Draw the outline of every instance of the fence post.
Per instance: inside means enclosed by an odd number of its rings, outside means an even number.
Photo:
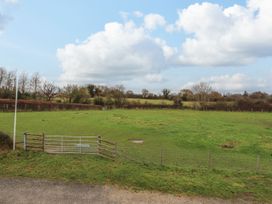
[[[115,143],[114,148],[114,157],[117,157],[117,143]]]
[[[209,149],[208,154],[208,169],[210,169],[212,164],[211,161],[212,163],[211,158],[211,151]]]
[[[61,150],[63,153],[63,136],[61,136]]]
[[[80,135],[80,155],[82,152],[82,137]]]
[[[163,148],[161,146],[160,153],[160,165],[163,166]]]
[[[42,135],[42,141],[43,149],[43,153],[45,150],[45,136],[43,132]]]
[[[26,152],[27,144],[26,146],[27,138],[27,133],[25,131],[24,136],[24,149]]]
[[[260,163],[260,155],[257,155],[256,162],[256,173],[259,173]]]
[[[101,140],[101,136],[98,136],[97,139],[97,145],[98,143],[97,150],[98,154],[100,154],[100,150]]]

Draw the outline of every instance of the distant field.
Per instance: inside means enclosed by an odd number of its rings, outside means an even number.
[[[99,111],[30,112],[22,113],[18,113],[18,138],[22,139],[23,132],[27,131],[36,133],[43,132],[47,134],[74,135],[100,135],[109,140],[117,142],[119,150],[126,156],[145,163],[157,165],[163,164],[171,168],[178,167],[190,172],[193,168],[196,172],[195,176],[205,183],[205,175],[200,176],[205,169],[216,169],[219,171],[214,174],[226,174],[230,173],[231,179],[235,183],[233,187],[228,186],[229,190],[224,195],[223,188],[218,192],[211,190],[207,192],[203,189],[196,185],[196,192],[193,194],[210,195],[222,197],[229,197],[229,191],[237,192],[246,187],[252,189],[254,196],[260,198],[265,194],[271,192],[266,189],[266,185],[272,185],[272,113],[228,112],[208,112],[176,110],[117,110]],[[12,129],[13,113],[0,113],[0,130],[12,134]],[[256,188],[251,186],[250,180],[255,178],[248,179],[257,172],[256,171],[266,176],[256,177]],[[159,182],[148,187],[144,184],[144,188],[161,190]],[[141,139],[145,142],[142,144],[133,144],[130,139]],[[170,185],[178,192],[178,184],[173,180]],[[229,182],[227,177],[225,182],[223,178],[218,180],[224,186]],[[67,156],[63,156],[64,159],[73,162]],[[190,186],[190,178],[189,174],[184,176],[189,176],[187,181]],[[161,175],[154,168],[154,174]],[[104,161],[96,161],[99,163],[106,165]],[[45,158],[50,160],[53,157],[43,156]],[[233,172],[245,172],[240,175]],[[36,157],[37,166],[40,160]],[[61,159],[62,155],[55,158]],[[173,171],[170,168],[168,174]],[[130,185],[133,185],[133,181],[130,181]],[[182,191],[186,191],[186,185]],[[128,171],[122,170],[129,175]],[[80,175],[74,176],[79,179]],[[7,162],[6,169],[9,169]],[[26,172],[22,175],[29,175]],[[213,173],[208,173],[212,177]],[[153,177],[150,177],[153,183]],[[265,186],[260,183],[266,183]],[[36,176],[31,174],[31,177]]]
[[[126,99],[129,101],[127,102],[138,102],[142,104],[146,104],[144,103],[159,105],[157,104],[162,105],[160,104],[167,105],[173,105],[173,101],[172,100],[162,99],[147,99],[139,98],[141,99],[131,98]]]

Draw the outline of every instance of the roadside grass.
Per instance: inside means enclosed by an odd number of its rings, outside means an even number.
[[[137,190],[149,190],[165,192],[178,195],[186,195],[214,197],[229,199],[237,199],[239,198],[264,202],[270,202],[272,199],[272,174],[260,174],[240,172],[222,171],[223,170],[188,169],[167,167],[163,167],[152,164],[138,164],[130,162],[116,161],[111,161],[94,156],[84,155],[51,155],[44,153],[38,153],[17,151],[4,154],[0,154],[0,165],[1,163],[0,174],[1,177],[19,177],[42,178],[52,180],[70,181],[83,183],[96,184],[105,184],[118,185],[125,188],[131,188]]]

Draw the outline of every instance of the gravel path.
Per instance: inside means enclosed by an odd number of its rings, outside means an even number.
[[[44,180],[22,179],[0,178],[0,204],[66,204],[83,204],[87,203],[96,204],[168,204],[187,204],[191,203],[198,204],[212,204],[245,203],[249,203],[244,201],[228,201],[220,199],[182,196],[180,197],[166,194],[143,191],[137,192],[121,189],[117,187],[111,186],[88,185],[71,183],[57,182]]]

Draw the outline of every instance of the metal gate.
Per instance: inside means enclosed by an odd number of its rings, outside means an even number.
[[[100,137],[102,136],[75,136],[53,135],[36,134],[24,133],[24,149],[26,150],[39,151],[43,151],[48,153],[61,154],[95,154],[104,157],[108,158],[113,159],[117,156],[117,147],[116,143],[105,140]]]
[[[42,132],[42,134],[36,134],[24,133],[24,150],[29,151],[44,151],[44,146],[45,148],[44,143],[45,136]]]

